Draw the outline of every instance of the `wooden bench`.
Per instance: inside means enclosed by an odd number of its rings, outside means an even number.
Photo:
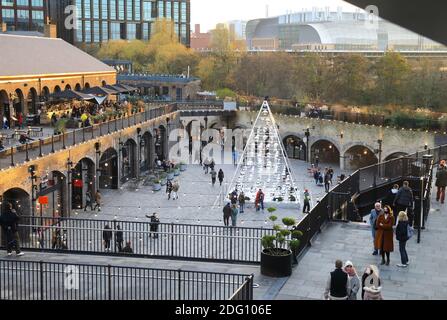
[[[28,127],[28,133],[30,137],[43,137],[43,128],[41,127]]]

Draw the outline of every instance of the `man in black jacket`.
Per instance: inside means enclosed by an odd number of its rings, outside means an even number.
[[[232,211],[230,203],[226,203],[228,204],[223,208],[223,216],[224,224],[225,226],[229,226],[229,220],[231,216],[232,212]]]
[[[18,225],[20,218],[16,211],[13,207],[12,203],[7,203],[7,209],[0,218],[0,224],[2,227],[3,231],[6,236],[6,245],[8,257],[12,255],[12,250],[15,249],[17,256],[21,256],[25,254],[20,250],[20,243],[18,231]]]
[[[441,204],[444,204],[445,200],[445,194],[447,183],[447,171],[446,162],[443,160],[441,163],[436,175],[437,196],[436,199],[437,202],[441,201]]]
[[[398,213],[402,211],[406,212],[408,216],[410,226],[413,226],[414,215],[413,212],[413,207],[414,199],[412,190],[409,186],[409,182],[408,181],[404,181],[402,186],[399,190],[394,201],[393,205],[396,209],[397,214]]]
[[[326,284],[326,289],[324,293],[324,298],[327,300],[347,300],[350,293],[350,284],[348,274],[342,270],[343,262],[338,259],[335,263],[335,271],[331,272]]]

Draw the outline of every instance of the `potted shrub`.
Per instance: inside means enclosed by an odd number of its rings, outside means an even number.
[[[167,173],[167,177],[166,177],[168,181],[172,181],[174,178],[174,171],[173,169],[169,169]]]
[[[154,181],[153,188],[152,186],[153,191],[160,191],[162,187],[161,185],[161,181],[159,179],[155,179]]]
[[[176,165],[174,169],[174,176],[179,176],[180,174],[180,165]]]
[[[181,162],[180,165],[180,171],[186,171],[186,163],[185,162]]]
[[[289,201],[292,202],[296,202],[296,197],[294,195],[290,195],[289,197]]]
[[[279,225],[274,225],[273,229],[277,232],[273,235],[267,235],[262,238],[262,245],[264,249],[261,253],[261,274],[272,277],[287,277],[291,275],[292,271],[293,254],[295,254],[300,245],[299,234],[294,234],[296,238],[290,239],[292,234],[292,228],[295,224],[295,218],[283,218],[282,221],[286,228]],[[274,222],[277,220],[277,216],[270,216],[269,219]]]

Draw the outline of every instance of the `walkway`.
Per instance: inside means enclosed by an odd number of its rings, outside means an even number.
[[[409,267],[405,269],[398,268],[396,264],[401,262],[397,243],[395,243],[395,251],[391,255],[391,266],[379,266],[380,276],[383,281],[383,297],[387,300],[426,300],[447,299],[447,275],[445,275],[445,267],[447,260],[445,245],[447,241],[447,207],[443,207],[432,199],[432,207],[425,230],[422,231],[421,244],[417,244],[416,234],[407,244],[407,249],[410,261]],[[380,257],[372,256],[372,241],[369,227],[365,224],[347,223],[330,223],[322,232],[312,244],[312,246],[302,259],[292,275],[276,297],[280,300],[293,299],[322,299],[326,281],[330,271],[334,269],[334,263],[336,259],[352,261],[360,277],[367,265],[372,264],[380,265]]]

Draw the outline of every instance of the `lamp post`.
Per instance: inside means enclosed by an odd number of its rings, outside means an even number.
[[[310,129],[309,127],[305,130],[306,144],[306,161],[310,163],[311,160],[309,156],[309,152],[310,138]]]
[[[141,149],[142,151],[141,144],[141,137],[142,139],[141,133],[142,129],[141,128],[137,128],[137,161],[136,172],[136,176],[137,180],[138,180],[140,176],[141,156]]]
[[[36,165],[31,165],[28,167],[28,171],[30,175],[30,178],[32,187],[31,191],[32,205],[32,216],[34,219],[35,215],[35,211],[37,192],[37,184],[36,186],[37,177],[35,172],[37,168]]]
[[[71,216],[71,212],[72,206],[73,205],[71,197],[73,190],[72,191],[73,185],[72,178],[74,169],[73,168],[73,163],[69,157],[67,160],[67,177],[68,183],[67,202],[67,209],[69,218]],[[81,166],[81,171],[82,169],[82,164]]]

